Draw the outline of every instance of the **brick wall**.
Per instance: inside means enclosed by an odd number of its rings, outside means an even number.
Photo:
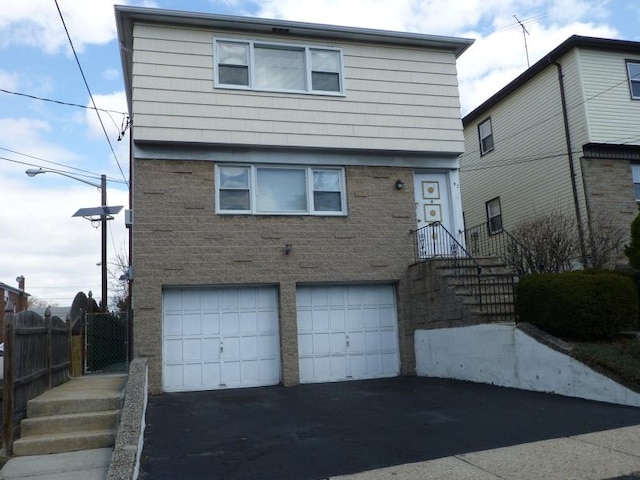
[[[285,386],[298,383],[298,364],[295,292],[297,283],[330,282],[386,282],[395,284],[401,298],[407,266],[413,262],[413,245],[409,231],[415,227],[415,210],[412,182],[413,174],[411,168],[371,167],[346,167],[348,217],[229,215],[216,215],[214,207],[214,163],[202,161],[166,161],[136,160],[134,184],[135,223],[133,229],[135,337],[135,355],[149,358],[150,389],[157,393],[161,388],[162,344],[161,340],[162,286],[185,286],[263,284],[276,285],[279,293],[282,377]],[[398,314],[402,371],[406,374],[413,357],[412,331],[406,329],[406,310],[398,300]],[[402,179],[406,186],[402,191],[395,188],[396,179]],[[286,244],[292,245],[291,255],[285,255],[283,251]]]
[[[626,232],[623,243],[628,244],[630,240],[630,224],[638,213],[638,206],[635,200],[631,169],[631,163],[629,159],[621,158],[592,158],[582,158],[582,168],[587,204],[587,210],[592,228],[598,228],[599,218],[610,219]],[[621,251],[616,264],[627,264],[627,259]]]

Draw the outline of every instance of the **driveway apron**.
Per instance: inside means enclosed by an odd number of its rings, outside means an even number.
[[[553,395],[453,380],[413,377],[304,385],[294,387],[268,387],[213,391],[163,394],[149,398],[140,478],[151,480],[185,479],[248,480],[313,480],[389,466],[640,424],[640,409]]]

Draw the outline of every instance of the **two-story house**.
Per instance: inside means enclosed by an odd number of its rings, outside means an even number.
[[[489,235],[500,235],[524,221],[550,212],[561,213],[575,220],[582,250],[580,255],[586,259],[590,257],[589,240],[594,229],[613,224],[626,231],[638,212],[637,203],[640,199],[640,43],[636,42],[578,36],[572,36],[486,101],[463,118],[465,137],[465,152],[461,160],[461,179],[463,207],[467,228],[485,224]]]
[[[133,296],[135,356],[149,357],[151,391],[176,391],[344,380],[393,376],[414,371],[413,330],[402,300],[407,288],[406,270],[415,260],[412,230],[438,219],[451,233],[463,230],[458,170],[464,146],[455,60],[473,42],[466,39],[251,18],[116,6],[116,16],[129,109],[133,121],[131,146]]]
[[[24,276],[20,276],[15,279],[18,283],[18,288],[13,287],[4,283],[0,282],[0,310],[1,314],[0,319],[0,343],[4,337],[4,313],[6,306],[10,301],[13,306],[13,311],[17,313],[28,309],[28,297],[31,295],[24,291],[25,281]]]

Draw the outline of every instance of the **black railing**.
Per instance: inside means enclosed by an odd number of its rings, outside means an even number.
[[[465,242],[468,250],[474,255],[480,257],[487,257],[492,256],[497,257],[504,261],[519,277],[531,273],[536,272],[540,270],[540,266],[536,264],[536,256],[526,245],[513,235],[506,230],[502,229],[498,232],[490,233],[489,228],[489,223],[488,222],[469,228],[464,231]]]
[[[517,277],[506,272],[499,274],[483,275],[483,265],[473,256],[490,256],[491,252],[483,254],[476,242],[476,253],[469,251],[469,244],[465,247],[439,222],[435,222],[412,232],[414,239],[415,256],[416,264],[438,258],[444,265],[456,278],[455,282],[457,287],[461,287],[477,300],[477,304],[483,314],[496,319],[515,321],[514,307],[514,290]]]
[[[481,282],[482,266],[448,230],[439,222],[434,222],[411,232],[414,237],[414,248],[416,264],[435,258],[442,259],[445,263],[446,268],[450,269],[456,277],[460,278],[462,286],[470,289],[471,293],[479,299],[480,305],[483,304]]]

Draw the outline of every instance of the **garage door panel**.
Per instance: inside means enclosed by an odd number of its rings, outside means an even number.
[[[346,352],[347,338],[346,333],[342,332],[339,332],[330,334],[330,339],[331,343],[330,350],[331,354],[345,354]]]
[[[356,310],[352,308],[348,308],[346,312],[347,318],[347,330],[351,332],[355,331],[359,331],[363,330],[364,326],[363,312],[360,309]]]
[[[198,311],[198,313],[187,314],[183,315],[182,335],[188,336],[195,335],[202,335],[202,330],[201,315]]]
[[[164,358],[166,363],[174,363],[183,361],[183,339],[172,339],[170,340],[165,340],[165,345]]]
[[[339,310],[331,310],[329,313],[329,325],[331,330],[334,331],[338,330],[341,331],[345,331],[346,327],[345,314],[344,308]]]
[[[203,323],[202,331],[204,335],[220,334],[220,315],[217,313],[204,313],[202,316],[202,325]]]
[[[222,288],[167,288],[163,293],[163,387],[167,391],[201,390],[277,384],[280,380],[279,330],[277,292],[274,287],[258,287]]]
[[[274,334],[267,335],[263,334],[258,337],[258,358],[263,359],[268,359],[275,358],[278,353],[279,339],[278,335]]]
[[[202,381],[203,385],[210,385],[219,386],[221,382],[221,376],[220,365],[216,361],[211,363],[204,363],[203,366]]]
[[[220,339],[216,337],[213,338],[207,338],[203,339],[203,361],[220,361]]]
[[[299,372],[301,382],[315,382],[373,378],[399,375],[399,363],[397,325],[394,287],[388,285],[359,285],[355,286],[298,287],[297,294]]]
[[[253,336],[249,336],[240,338],[240,358],[244,360],[252,360],[258,358],[258,341],[257,337]]]
[[[244,334],[250,333],[254,333],[258,331],[257,318],[257,312],[253,311],[254,312],[242,312],[240,315],[240,332]]]
[[[226,312],[228,313],[223,313],[222,317],[221,330],[221,334],[225,336],[237,336],[240,332],[239,322],[240,316],[239,312]]]
[[[202,361],[202,342],[201,338],[195,339],[186,338],[183,343],[183,358],[186,362],[193,361]]]
[[[194,290],[185,291],[182,297],[182,309],[184,312],[195,311],[201,311],[201,293],[200,289],[192,289]]]
[[[299,311],[297,316],[298,330],[300,332],[309,332],[313,331],[312,318],[312,312],[303,310]]]
[[[315,331],[329,331],[329,312],[326,310],[315,310],[314,308],[312,323],[312,329]]]
[[[163,325],[165,336],[182,336],[182,314],[177,314],[165,314]]]
[[[185,364],[183,368],[184,380],[185,386],[194,387],[199,387],[202,383],[202,364],[198,363],[196,364]]]
[[[327,333],[317,333],[313,335],[313,353],[316,355],[326,355],[330,353],[330,335]]]
[[[314,351],[313,346],[313,334],[299,334],[298,339],[298,344],[299,356],[313,355]]]

